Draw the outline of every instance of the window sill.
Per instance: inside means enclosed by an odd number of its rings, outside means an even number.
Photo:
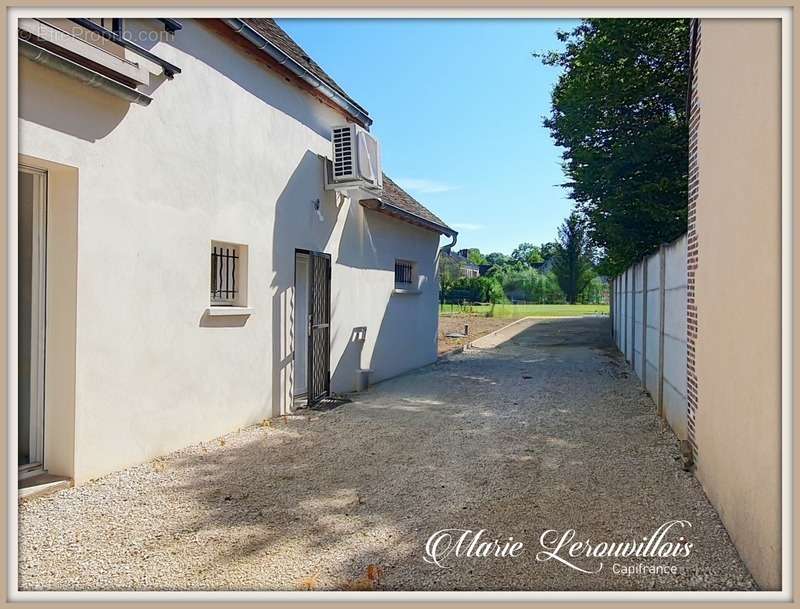
[[[412,288],[393,288],[393,294],[413,294],[417,295],[422,293],[422,289]]]
[[[222,306],[211,306],[207,308],[207,314],[210,316],[248,316],[254,313],[254,308],[250,307]]]

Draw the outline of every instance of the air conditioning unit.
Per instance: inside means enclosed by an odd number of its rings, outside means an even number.
[[[332,162],[328,179],[328,188],[335,190],[353,188],[382,189],[382,172],[379,142],[366,130],[355,124],[349,124],[332,128]]]

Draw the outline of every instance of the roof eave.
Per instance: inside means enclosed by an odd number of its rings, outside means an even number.
[[[270,41],[241,19],[237,18],[223,18],[220,20],[258,49],[266,54],[272,59],[288,69],[307,84],[321,93],[349,115],[366,126],[370,126],[373,122],[366,111],[353,100],[337,91],[310,72],[307,68],[296,61],[278,46]]]
[[[360,200],[360,204],[369,209],[388,214],[408,223],[451,237],[455,237],[458,233],[446,225],[436,223],[394,205],[390,202],[374,198]]]

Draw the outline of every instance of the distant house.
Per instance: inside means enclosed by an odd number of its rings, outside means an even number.
[[[453,280],[464,277],[479,277],[481,274],[479,265],[472,262],[468,259],[467,254],[468,250],[462,249],[455,253],[443,251],[439,263],[439,270],[442,277],[446,280]]]
[[[531,263],[532,268],[543,274],[546,274],[552,271],[555,260],[555,256],[551,256],[546,260],[542,262]]]

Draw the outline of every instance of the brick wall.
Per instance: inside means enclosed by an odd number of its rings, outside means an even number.
[[[688,227],[687,258],[687,379],[688,437],[696,463],[698,459],[698,449],[695,432],[695,423],[699,400],[699,390],[695,367],[695,349],[698,327],[698,314],[695,298],[695,277],[699,262],[699,244],[696,226],[696,208],[699,192],[698,138],[700,115],[700,104],[698,86],[698,58],[701,48],[701,28],[699,19],[693,19],[690,28],[691,51],[690,68],[690,83],[688,100],[689,120]]]

